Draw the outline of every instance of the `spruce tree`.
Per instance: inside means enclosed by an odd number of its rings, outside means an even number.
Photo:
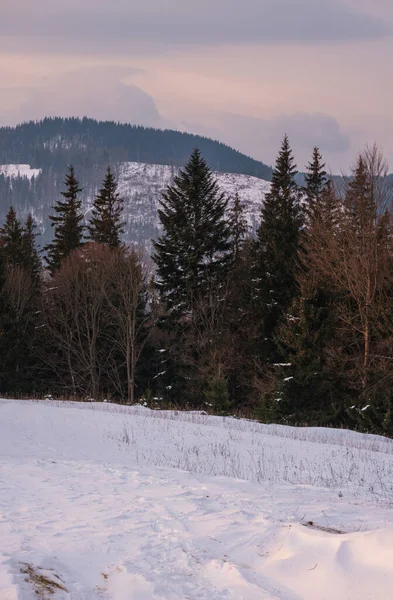
[[[317,425],[337,424],[341,408],[337,396],[343,393],[343,382],[339,367],[339,351],[340,345],[337,339],[338,323],[336,305],[341,301],[321,273],[321,265],[325,261],[320,256],[329,256],[329,248],[338,228],[340,211],[340,201],[335,194],[331,181],[327,179],[320,153],[315,149],[306,180],[308,186],[304,189],[306,198],[307,226],[302,231],[300,237],[299,263],[296,275],[296,281],[298,292],[276,335],[277,342],[285,356],[285,366],[277,366],[273,369],[276,387],[270,416],[276,421],[282,421],[286,423],[305,423]],[[335,345],[336,351],[331,351]]]
[[[69,255],[71,251],[82,245],[84,227],[82,222],[83,218],[81,211],[81,202],[79,195],[82,190],[75,176],[74,168],[70,166],[64,182],[67,191],[61,192],[64,200],[59,200],[54,207],[54,215],[49,216],[53,228],[54,226],[54,239],[52,243],[46,246],[47,254],[46,260],[49,269],[52,275],[59,268],[63,259]]]
[[[249,228],[245,214],[245,206],[241,203],[238,192],[236,192],[234,198],[233,203],[229,212],[229,223],[231,235],[231,242],[234,264],[235,264],[239,261],[245,242],[247,234]]]
[[[274,338],[277,327],[284,316],[296,293],[296,284],[295,277],[299,243],[299,236],[302,223],[302,213],[299,200],[299,192],[295,179],[297,173],[293,156],[287,136],[285,136],[274,168],[270,192],[266,196],[261,212],[261,222],[254,247],[254,259],[253,274],[255,310],[260,322],[260,351],[262,359],[275,361],[281,358]]]
[[[39,260],[35,245],[33,225],[33,221],[30,216],[23,228],[13,208],[11,208],[7,216],[5,225],[0,230],[0,383],[1,391],[12,393],[28,392],[34,389],[35,368],[37,364],[37,359],[34,347],[38,317],[37,304],[39,300]]]
[[[37,234],[35,233],[36,225],[34,219],[31,214],[29,214],[24,225],[22,241],[23,263],[23,267],[28,273],[31,276],[34,283],[38,283],[40,276],[42,266],[36,244],[36,238]]]
[[[319,203],[321,197],[329,183],[329,179],[325,170],[325,163],[322,162],[322,156],[318,148],[316,146],[313,151],[312,160],[308,163],[305,178],[305,185],[303,189],[305,196],[306,206],[306,210],[309,218],[313,218],[314,213]]]
[[[158,284],[161,297],[165,304],[170,317],[175,320],[190,313],[194,301],[203,297],[209,287],[220,282],[227,274],[231,263],[230,240],[231,231],[225,216],[227,202],[206,162],[197,148],[192,154],[187,164],[174,179],[173,185],[169,186],[163,196],[158,213],[163,232],[157,241],[153,243],[155,251],[153,257],[157,267]]]
[[[118,186],[114,175],[109,166],[102,187],[99,192],[94,201],[91,220],[88,228],[91,238],[94,242],[107,245],[111,248],[117,248],[121,246],[121,237],[125,223],[121,221],[123,206],[123,200],[117,191]]]
[[[344,204],[348,216],[347,221],[351,223],[351,227],[361,235],[365,231],[372,229],[375,224],[377,216],[377,208],[375,196],[377,195],[376,190],[374,190],[375,182],[368,171],[364,157],[360,156],[353,171],[353,177],[349,184],[345,197]],[[381,205],[380,209],[385,209]]]
[[[4,261],[7,266],[22,266],[23,260],[23,228],[12,205],[7,214],[5,223],[0,230],[0,246]]]

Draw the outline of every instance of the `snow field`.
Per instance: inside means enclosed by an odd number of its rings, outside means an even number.
[[[0,401],[0,600],[30,600],[37,597],[73,600],[271,599],[290,600],[390,600],[393,587],[393,445],[391,440],[344,431],[288,428],[200,414],[151,411],[142,407],[124,407],[108,404]],[[34,571],[61,585],[43,590],[29,573]]]

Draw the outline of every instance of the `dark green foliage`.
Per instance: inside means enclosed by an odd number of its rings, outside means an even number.
[[[123,231],[124,224],[121,219],[123,208],[123,201],[117,191],[117,183],[114,175],[109,166],[102,187],[95,199],[93,206],[92,215],[88,229],[91,238],[94,242],[107,245],[111,248],[117,248],[121,246],[121,235]]]
[[[15,210],[11,207],[7,215],[5,224],[0,230],[0,251],[4,259],[4,264],[8,267],[19,267],[25,270],[28,275],[36,282],[39,280],[41,269],[41,263],[37,249],[35,239],[35,223],[33,217],[29,214],[23,228],[17,217]]]
[[[227,275],[230,265],[230,229],[225,217],[227,202],[225,196],[221,193],[207,164],[198,150],[194,150],[186,166],[179,174],[163,196],[159,213],[159,218],[164,232],[154,244],[154,260],[157,266],[158,284],[161,297],[165,304],[170,317],[176,320],[191,313],[194,303],[200,300],[208,291],[210,287],[218,285]]]
[[[23,262],[23,241],[24,235],[23,228],[19,220],[13,207],[10,207],[8,214],[7,214],[5,223],[0,230],[0,246],[1,252],[4,258],[4,263],[8,266],[21,266]]]
[[[314,149],[313,160],[309,165],[309,171],[306,178],[307,186],[304,191],[306,195],[307,226],[301,233],[301,247],[298,252],[298,267],[296,275],[297,294],[276,336],[277,343],[285,360],[285,367],[275,366],[272,372],[275,379],[271,405],[271,416],[274,420],[293,424],[304,423],[322,425],[335,423],[339,412],[342,416],[344,409],[340,402],[344,394],[340,360],[340,343],[338,332],[337,306],[340,300],[327,283],[325,278],[320,272],[320,266],[317,258],[319,253],[323,253],[336,225],[337,207],[338,202],[331,186],[327,179],[319,149]]]
[[[54,228],[54,241],[46,247],[47,253],[46,261],[49,269],[52,274],[59,268],[63,259],[69,255],[71,251],[82,245],[83,235],[83,215],[81,212],[81,201],[78,196],[82,190],[75,176],[74,168],[70,165],[65,181],[66,191],[60,193],[65,200],[59,200],[54,207],[55,214],[49,217],[51,223]]]
[[[360,235],[371,228],[373,225],[377,216],[377,212],[376,199],[373,192],[373,187],[374,183],[368,175],[366,165],[362,156],[359,156],[356,167],[353,173],[353,178],[349,183],[344,203],[347,210],[351,224]]]
[[[30,213],[26,220],[23,232],[22,246],[23,258],[23,267],[30,276],[35,284],[39,283],[42,267],[41,261],[39,255],[36,244],[36,225],[34,219]]]
[[[206,382],[206,388],[204,394],[208,407],[218,414],[226,415],[230,413],[231,408],[231,404],[228,387],[228,380],[224,378],[215,376],[217,377],[212,378]]]
[[[264,359],[269,358],[276,362],[280,357],[274,338],[277,327],[288,309],[296,293],[296,283],[295,279],[300,229],[302,225],[302,215],[299,202],[299,191],[295,181],[295,177],[297,172],[287,136],[285,136],[276,163],[273,173],[271,190],[265,199],[261,213],[261,224],[258,230],[254,250],[254,265],[253,272],[255,309],[260,318],[261,326],[261,354]]]
[[[340,361],[340,341],[336,334],[338,325],[334,311],[332,294],[328,290],[309,284],[306,276],[300,290],[300,297],[295,300],[285,324],[281,327],[277,337],[278,341],[285,353],[287,363],[285,367],[275,366],[275,375],[277,379],[275,397],[276,403],[274,415],[275,420],[294,424],[322,425],[336,424],[338,413],[343,417],[344,407],[339,405],[345,391]]]
[[[35,244],[32,217],[28,218],[24,229],[17,218],[15,211],[11,208],[7,216],[5,225],[1,228],[0,237],[0,390],[17,394],[27,391],[35,384],[37,361],[35,346],[38,319],[37,304],[39,297],[40,273],[40,263]]]
[[[306,205],[306,210],[309,218],[313,218],[316,207],[319,203],[321,197],[329,183],[329,179],[325,170],[325,163],[322,162],[322,156],[318,148],[316,146],[313,152],[312,160],[307,164],[307,171],[305,175],[305,186],[303,190],[305,195]]]

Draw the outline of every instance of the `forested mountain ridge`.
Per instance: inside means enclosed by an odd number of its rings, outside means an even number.
[[[154,129],[111,122],[100,122],[87,118],[47,118],[39,122],[29,122],[13,127],[0,127],[0,222],[3,222],[11,204],[23,220],[31,211],[38,225],[40,236],[39,242],[42,246],[50,240],[51,232],[48,217],[63,188],[64,177],[67,167],[72,164],[82,188],[82,199],[84,210],[88,211],[101,184],[107,167],[111,166],[118,179],[123,198],[126,224],[125,240],[145,244],[157,235],[157,207],[161,194],[181,166],[185,164],[192,150],[198,147],[210,166],[217,174],[228,196],[232,196],[238,190],[249,209],[249,221],[251,226],[256,227],[257,213],[272,172],[271,168],[217,141],[203,137],[175,131]]]
[[[90,168],[127,161],[178,166],[183,166],[194,148],[198,147],[212,169],[219,172],[238,173],[270,180],[272,172],[270,167],[239,152],[220,142],[204,137],[172,130],[161,130],[106,121],[102,122],[87,118],[57,118],[47,118],[38,122],[29,122],[13,127],[0,127],[0,164],[28,164],[34,168],[64,170],[70,163],[77,167]]]

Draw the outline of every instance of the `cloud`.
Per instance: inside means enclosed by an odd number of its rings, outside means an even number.
[[[118,67],[98,66],[100,67],[87,67],[67,72],[52,78],[45,80],[41,86],[27,89],[14,90],[15,98],[15,104],[18,105],[18,90],[23,98],[16,110],[7,114],[7,121],[17,121],[29,119],[39,119],[45,116],[87,116],[101,120],[116,120],[157,127],[162,126],[162,119],[157,109],[154,99],[137,86],[125,84],[121,81],[122,77],[135,73],[136,69],[129,69]]]
[[[105,50],[112,46],[122,46],[126,43],[145,41],[151,44],[164,43],[199,44],[334,41],[380,38],[392,34],[392,27],[388,23],[343,4],[342,0],[249,0],[200,0],[196,3],[182,0],[113,0],[109,3],[105,0],[61,0],[57,2],[50,0],[20,0],[16,3],[9,0],[9,7],[3,12],[0,27],[0,34],[10,37],[16,36],[24,46],[41,35],[42,43],[56,51],[65,40],[73,40],[73,45]]]
[[[332,116],[319,113],[311,114],[301,113],[297,113],[292,115],[283,115],[279,117],[271,123],[272,133],[278,135],[284,132],[292,139],[296,141],[296,145],[303,149],[308,149],[317,145],[322,151],[329,152],[339,153],[347,151],[350,145],[348,136],[342,132],[340,125]]]
[[[342,160],[351,150],[350,137],[342,130],[338,121],[329,115],[318,113],[312,114],[300,113],[281,115],[271,120],[226,113],[216,113],[209,118],[211,135],[247,154],[268,164],[273,164],[285,132],[289,136],[290,142],[294,150],[299,169],[302,170],[310,159],[313,147],[318,146],[333,169],[339,168]],[[209,130],[209,126],[206,121],[202,124],[182,123],[185,130],[206,135]]]

